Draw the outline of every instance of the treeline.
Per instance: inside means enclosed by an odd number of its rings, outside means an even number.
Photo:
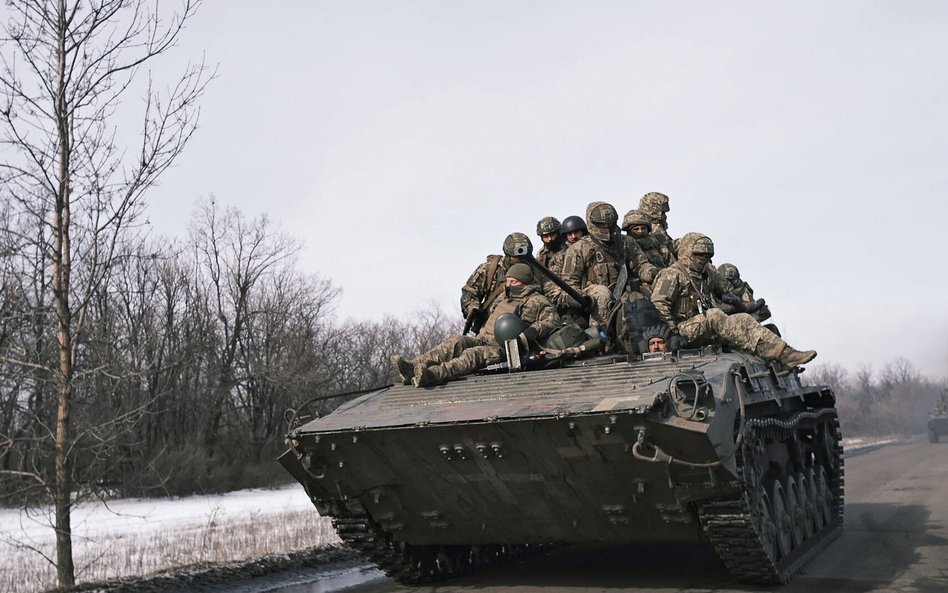
[[[176,242],[144,238],[114,252],[123,254],[94,285],[76,347],[77,357],[70,417],[74,427],[70,450],[73,460],[71,481],[81,495],[132,496],[218,491],[283,482],[287,476],[274,459],[283,448],[284,412],[313,397],[376,387],[389,382],[389,357],[395,352],[414,354],[459,331],[458,317],[434,309],[417,313],[410,321],[388,318],[378,321],[338,320],[333,312],[341,293],[329,280],[298,271],[299,243],[274,227],[266,218],[249,219],[240,212],[207,202],[195,212],[187,238]],[[52,287],[41,256],[11,234],[0,248],[0,471],[0,497],[5,505],[43,499],[53,481],[53,449],[56,433],[56,378],[51,372],[60,353],[59,337],[49,319]],[[81,258],[73,262],[73,275],[84,274]],[[340,402],[325,401],[316,406],[324,410]]]
[[[939,382],[922,375],[910,361],[900,357],[888,362],[878,373],[869,366],[862,366],[853,374],[838,365],[825,365],[817,368],[805,379],[810,384],[826,384],[832,387],[837,397],[837,406],[844,436],[906,436],[925,432],[929,413],[943,390],[948,386],[943,379]]]

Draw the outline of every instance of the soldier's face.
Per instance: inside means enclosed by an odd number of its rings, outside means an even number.
[[[515,287],[524,286],[524,283],[517,279],[512,277],[508,278],[506,278],[506,286],[509,287]]]
[[[630,234],[634,237],[640,237],[638,238],[644,237],[648,234],[649,230],[646,225],[633,225],[630,229]]]
[[[648,342],[648,349],[650,353],[661,352],[667,352],[669,351],[667,343],[663,338],[659,337],[651,337]]]
[[[571,231],[566,234],[566,238],[567,242],[571,244],[574,243],[580,239],[585,235],[585,232],[581,230],[577,230],[575,231]]]
[[[560,233],[556,232],[552,232],[541,235],[541,238],[544,244],[549,244],[555,242]]]

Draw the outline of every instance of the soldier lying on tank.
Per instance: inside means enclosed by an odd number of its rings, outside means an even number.
[[[527,326],[519,336],[524,351],[528,351],[531,345],[550,336],[562,324],[551,302],[537,290],[531,267],[523,263],[515,263],[506,272],[504,295],[493,304],[488,319],[476,336],[472,337],[463,335],[450,338],[429,351],[411,360],[406,360],[398,354],[392,357],[393,366],[404,384],[412,384],[416,387],[440,385],[450,379],[460,377],[504,360],[504,351],[494,337],[494,324],[502,313],[516,313]]]
[[[589,204],[586,211],[589,234],[570,246],[567,251],[563,269],[564,280],[576,290],[592,299],[593,303],[588,325],[605,333],[614,312],[613,308],[616,303],[634,298],[641,298],[640,284],[652,282],[658,269],[650,263],[632,238],[622,235],[617,224],[618,216],[614,207],[606,202],[597,201]]]
[[[709,277],[710,264],[714,254],[713,242],[706,235],[694,234],[689,240],[681,239],[677,262],[659,272],[651,299],[664,321],[691,344],[698,346],[710,343],[721,342],[728,346],[753,353],[768,361],[776,361],[789,368],[808,362],[818,355],[815,351],[797,351],[772,332],[763,327],[747,313],[728,315],[718,307],[710,288],[713,278]]]
[[[561,226],[560,222],[554,217],[549,216],[541,219],[537,224],[536,232],[543,242],[543,246],[536,257],[538,262],[557,274],[561,274],[562,264],[567,247],[565,239],[560,232]]]
[[[740,309],[754,317],[757,321],[762,322],[770,318],[772,314],[763,299],[755,299],[753,290],[748,283],[742,280],[738,269],[734,264],[726,263],[721,265],[716,269],[724,284],[723,288],[725,292],[733,294],[740,299]]]

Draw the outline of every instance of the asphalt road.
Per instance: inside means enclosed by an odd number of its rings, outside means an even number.
[[[906,444],[890,445],[846,457],[846,512],[844,533],[788,584],[778,588],[781,593],[937,592],[948,593],[948,443],[937,444],[915,441]],[[401,586],[385,578],[344,589],[351,592],[368,593],[416,591],[444,593],[462,592],[553,593],[606,591],[665,592],[731,592],[764,591],[768,588],[741,585],[733,580],[708,545],[653,545],[591,546],[562,550],[515,564],[429,587],[414,588]],[[307,593],[327,590],[303,585],[281,590],[286,593]]]

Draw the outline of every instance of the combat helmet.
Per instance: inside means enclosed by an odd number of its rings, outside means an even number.
[[[533,250],[533,246],[531,241],[527,235],[515,231],[506,237],[503,244],[503,252],[507,257],[516,256],[532,255]]]
[[[637,209],[633,209],[626,213],[623,219],[621,230],[631,234],[631,227],[638,225],[645,225],[650,232],[652,226],[651,219],[645,212]]]
[[[494,323],[493,332],[497,343],[501,345],[508,340],[516,339],[527,327],[520,317],[512,313],[503,313],[497,317]]]
[[[541,237],[546,234],[560,232],[561,224],[559,220],[551,216],[540,219],[537,224],[536,234]]]
[[[586,219],[589,224],[588,230],[591,235],[601,241],[609,241],[612,239],[613,231],[618,230],[617,224],[618,218],[617,212],[612,205],[602,201],[598,201],[588,204],[586,211]]]
[[[728,263],[723,263],[718,268],[718,272],[727,280],[732,284],[735,284],[740,281],[740,274],[738,269],[735,265]]]
[[[654,218],[659,217],[659,214],[670,212],[669,200],[668,196],[659,192],[649,192],[640,197],[639,210],[643,211],[648,215]]]
[[[582,230],[583,231],[588,231],[587,226],[583,218],[575,215],[570,216],[565,218],[560,227],[560,234],[565,235],[568,233]]]

